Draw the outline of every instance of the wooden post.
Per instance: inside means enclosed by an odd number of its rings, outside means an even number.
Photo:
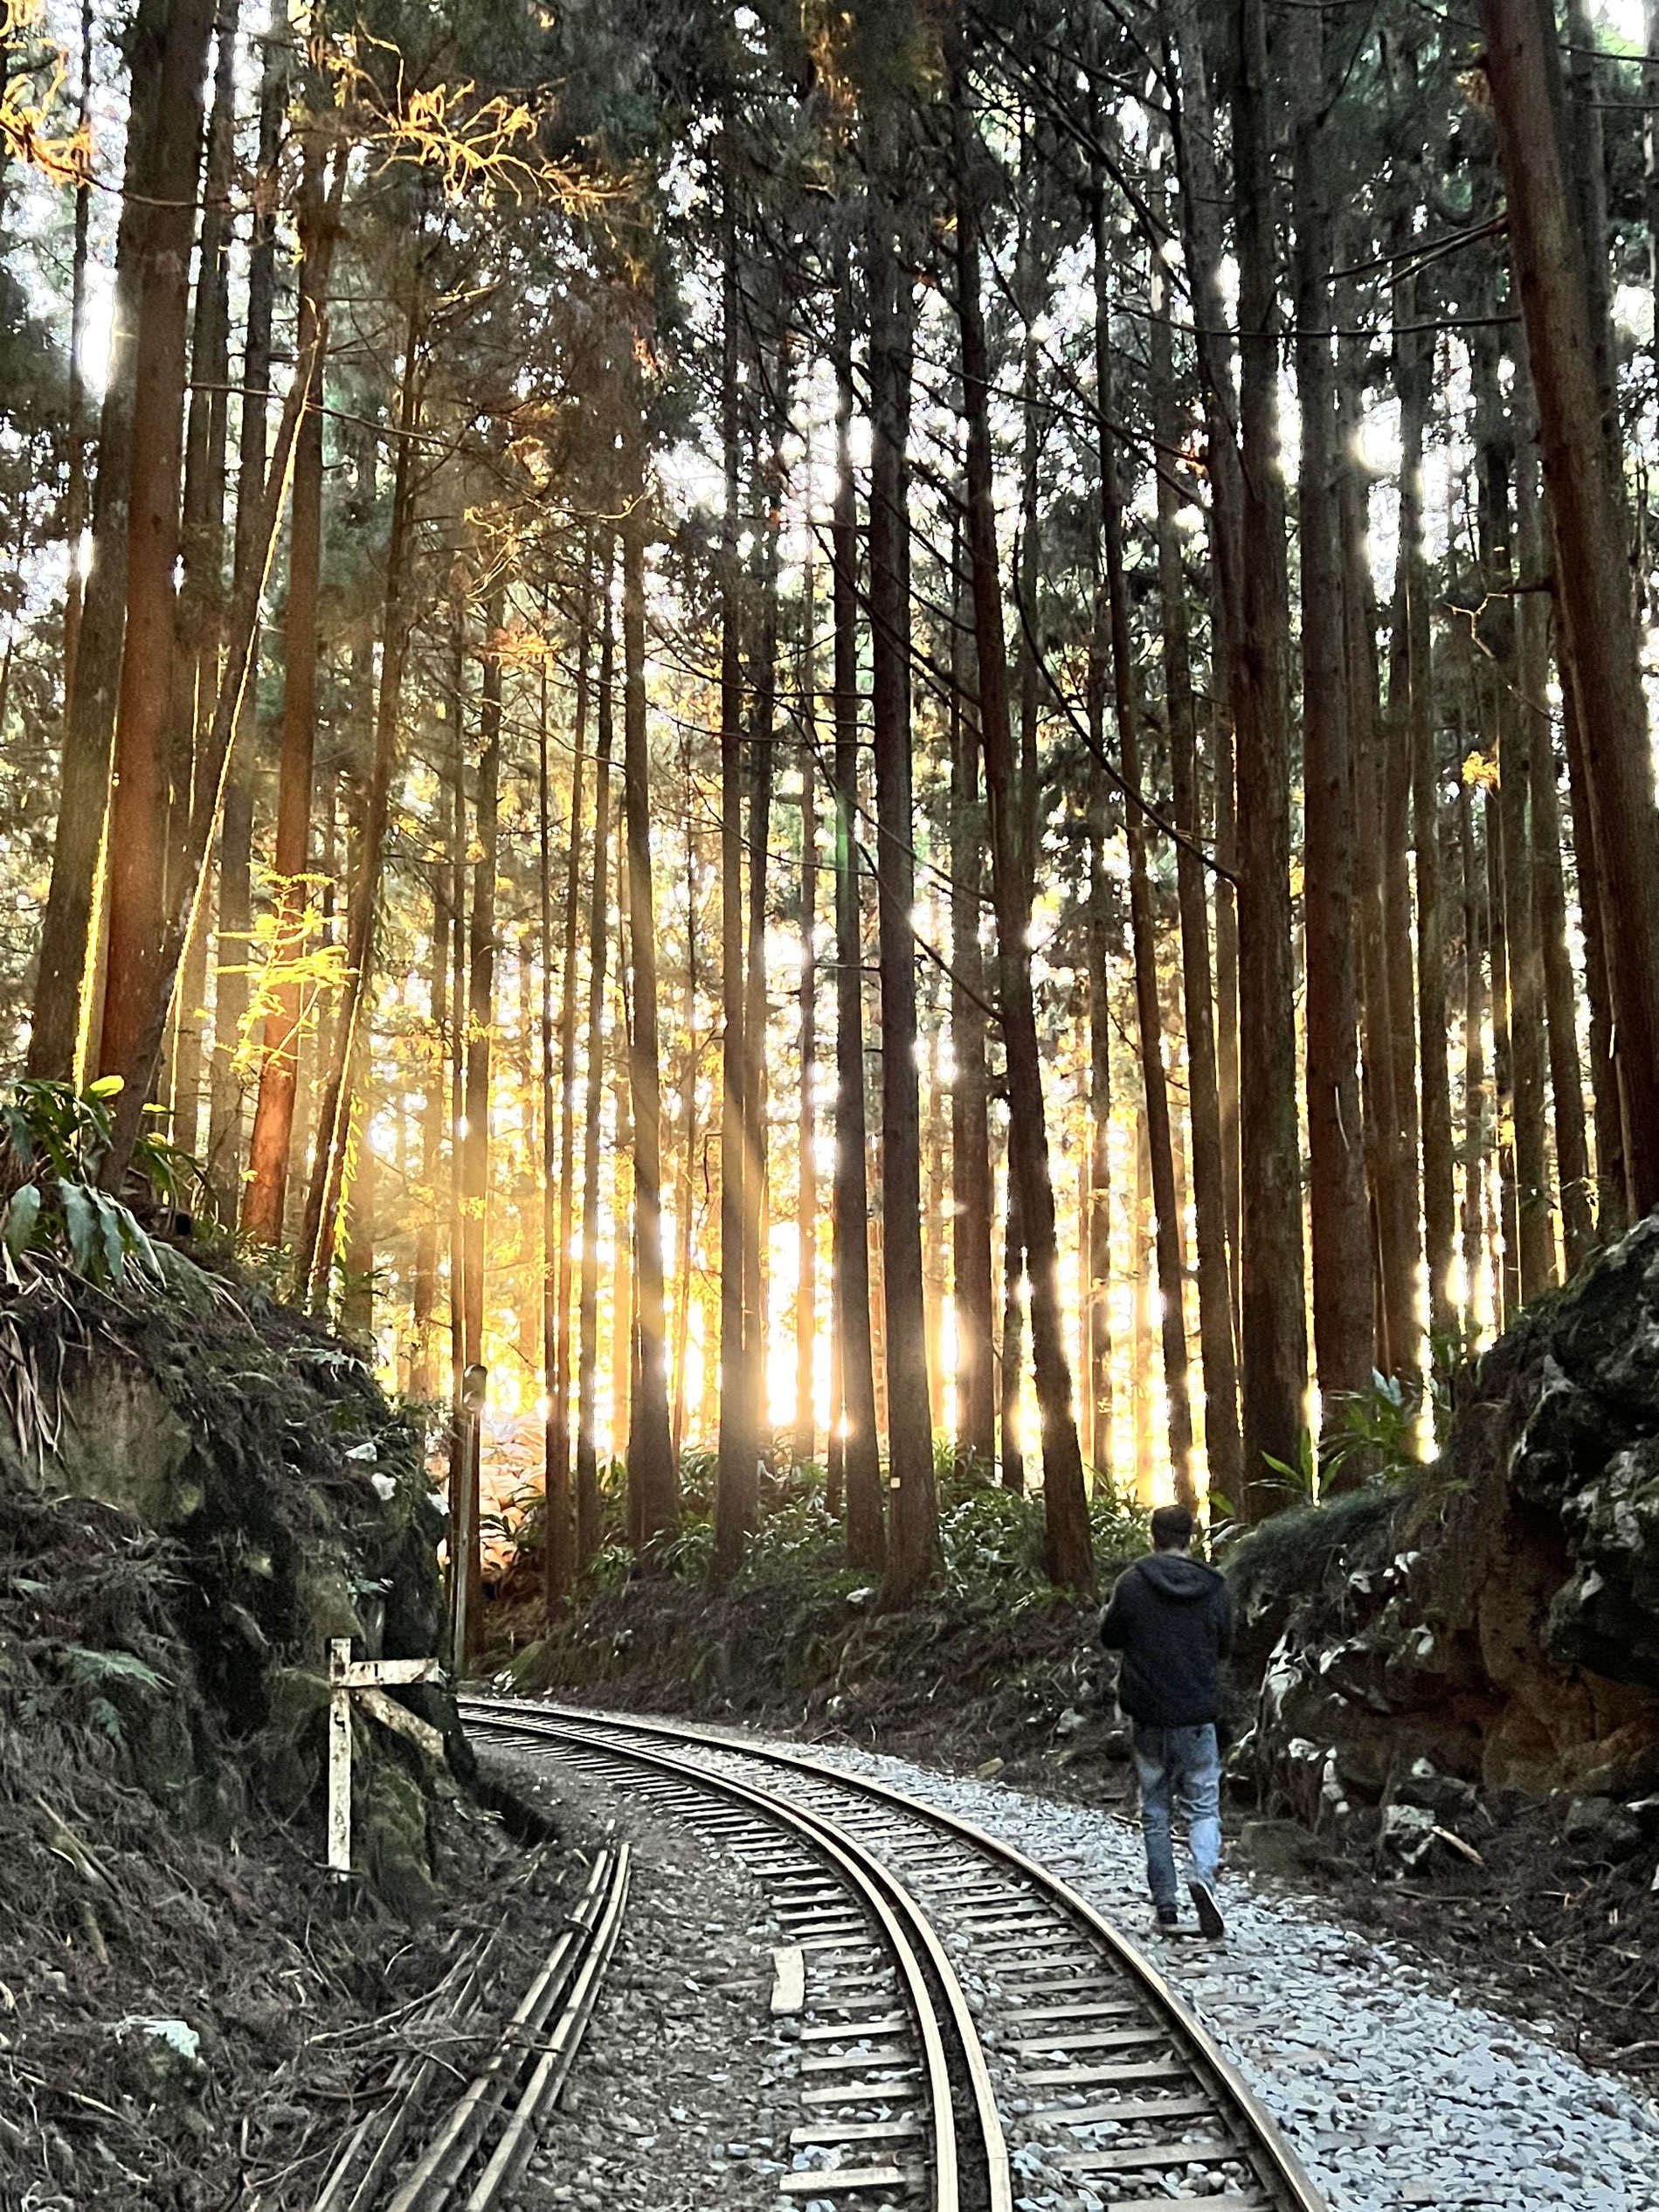
[[[436,1658],[352,1662],[350,1638],[334,1638],[329,1641],[328,1791],[327,1828],[327,1862],[331,1876],[343,1881],[351,1871],[351,1696],[358,1692],[362,1703],[384,1724],[408,1735],[433,1758],[442,1755],[443,1740],[439,1732],[384,1696],[384,1687],[441,1679],[442,1670]]]

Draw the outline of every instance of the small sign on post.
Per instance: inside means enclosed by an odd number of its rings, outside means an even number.
[[[442,1669],[437,1658],[353,1662],[350,1638],[334,1638],[329,1643],[328,1783],[327,1862],[331,1873],[342,1880],[349,1874],[351,1863],[351,1698],[354,1694],[375,1717],[417,1743],[430,1757],[442,1756],[442,1733],[385,1696],[386,1687],[442,1679]]]

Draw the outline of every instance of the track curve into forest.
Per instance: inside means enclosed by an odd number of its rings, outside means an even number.
[[[645,1791],[653,1809],[745,1856],[772,1892],[790,1939],[813,1964],[805,1978],[804,2070],[880,2077],[805,2091],[824,2108],[824,2123],[797,2130],[793,2144],[810,2161],[783,2179],[786,2195],[817,2202],[1003,2208],[1013,2202],[1009,2174],[1024,2174],[1040,2156],[1119,2212],[1141,2205],[1203,2204],[1215,2212],[1324,2212],[1324,2202],[1277,2128],[1210,2035],[1132,1943],[1080,1894],[1011,1844],[896,1789],[781,1748],[745,1745],[691,1727],[502,1699],[469,1697],[462,1708],[474,1737]],[[903,2014],[891,2008],[857,1958],[888,1916],[922,1971],[909,1977],[889,1941],[886,1956],[899,1965]],[[809,1878],[777,1855],[778,1831],[837,1868],[837,1884],[792,1888]],[[886,2132],[890,2143],[931,2146],[927,2169],[868,2167],[868,2146]],[[912,2125],[909,2082],[926,2084],[926,2119]],[[836,1889],[859,1896],[860,1927]],[[859,2020],[854,1987],[876,2018]],[[937,2044],[946,2079],[930,2065]]]

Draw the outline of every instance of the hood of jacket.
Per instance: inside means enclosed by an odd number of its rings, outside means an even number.
[[[1162,1598],[1180,1601],[1194,1601],[1206,1597],[1223,1580],[1216,1570],[1202,1562],[1179,1552],[1155,1552],[1138,1562],[1136,1570]]]

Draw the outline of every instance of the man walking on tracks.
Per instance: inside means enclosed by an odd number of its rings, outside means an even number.
[[[1123,1654],[1117,1701],[1133,1725],[1132,1746],[1142,1799],[1142,1825],[1150,1887],[1159,1931],[1172,1931],[1178,1925],[1177,1874],[1172,1835],[1172,1811],[1178,1806],[1187,1822],[1190,1863],[1187,1884],[1203,1936],[1217,1939],[1226,1932],[1213,1890],[1220,1852],[1220,1757],[1215,1725],[1220,1709],[1220,1667],[1231,1645],[1233,1609],[1221,1574],[1190,1555],[1194,1517],[1183,1505],[1157,1508],[1150,1522],[1155,1550],[1121,1575],[1100,1624],[1101,1643]]]

